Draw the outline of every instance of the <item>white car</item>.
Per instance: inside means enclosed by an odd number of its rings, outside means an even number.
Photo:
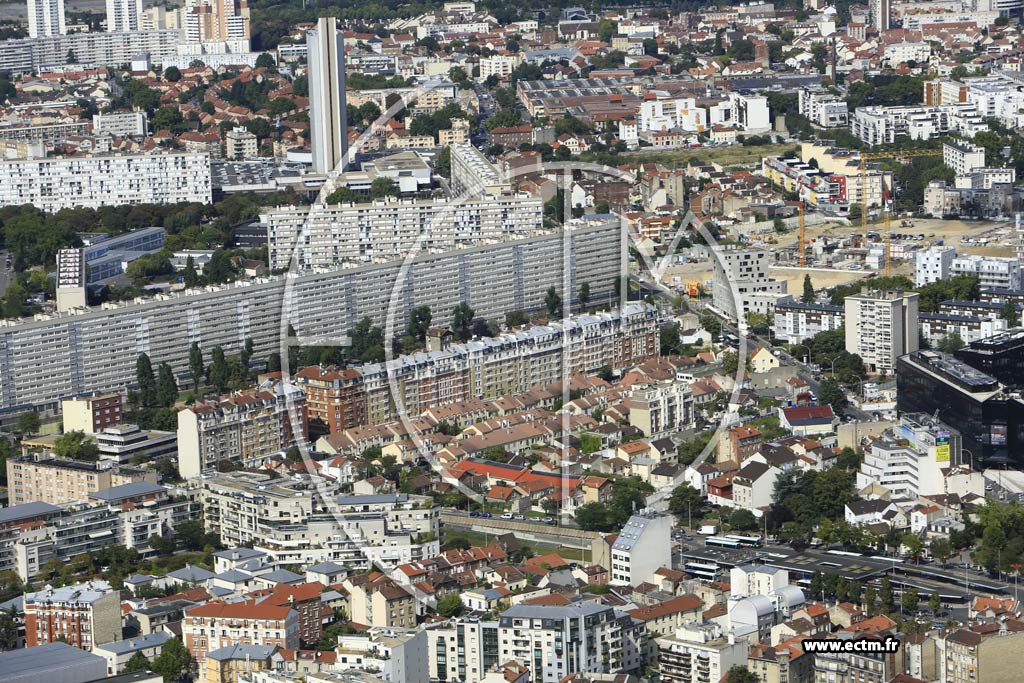
[[[511,513],[505,513],[500,516],[500,518],[505,520],[509,520],[513,519],[513,514]]]

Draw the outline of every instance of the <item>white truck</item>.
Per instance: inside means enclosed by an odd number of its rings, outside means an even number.
[[[698,532],[700,535],[709,536],[714,536],[717,532],[717,525],[702,525]]]

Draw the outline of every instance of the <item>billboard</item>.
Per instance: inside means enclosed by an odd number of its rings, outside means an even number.
[[[941,431],[936,434],[936,462],[942,463],[946,463],[950,462],[950,435],[948,431]]]

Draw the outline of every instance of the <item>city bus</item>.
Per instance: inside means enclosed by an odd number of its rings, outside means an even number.
[[[741,543],[734,538],[719,536],[713,536],[708,538],[704,541],[706,546],[712,546],[736,549],[743,547]]]
[[[726,535],[724,538],[737,541],[741,547],[762,547],[763,543],[761,536]]]
[[[717,579],[719,571],[719,567],[715,564],[711,564],[689,561],[684,566],[684,572],[696,577],[712,581]]]

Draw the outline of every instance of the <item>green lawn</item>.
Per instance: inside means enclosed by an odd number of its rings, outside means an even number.
[[[799,146],[792,143],[755,146],[745,146],[739,145],[671,151],[647,151],[643,149],[622,154],[631,160],[653,161],[665,164],[682,163],[695,159],[699,159],[709,163],[716,163],[724,165],[746,165],[759,164],[762,158],[768,156],[778,156]]]

